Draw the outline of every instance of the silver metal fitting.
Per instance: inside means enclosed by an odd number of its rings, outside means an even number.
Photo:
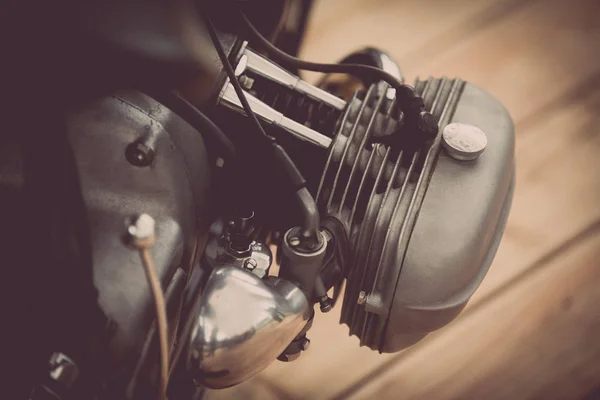
[[[367,295],[365,291],[361,291],[357,299],[357,304],[359,305],[363,305],[366,303],[367,299]]]
[[[74,383],[79,373],[79,369],[75,363],[71,358],[60,352],[54,352],[49,359],[49,375],[52,380],[59,383],[62,389],[68,390]]]
[[[452,158],[463,161],[469,161],[478,158],[485,149],[487,145],[487,138],[484,132],[477,127],[469,124],[455,123],[450,123],[443,129],[442,138],[443,145],[446,151]]]
[[[256,260],[252,258],[248,258],[250,259],[245,260],[243,266],[244,268],[252,271],[253,270],[257,267],[258,264]]]
[[[263,121],[281,128],[290,133],[301,140],[306,141],[326,149],[330,146],[332,139],[293,120],[286,117],[282,114],[247,92],[243,92],[253,112]],[[219,102],[232,110],[245,115],[245,111],[230,81],[228,79],[219,97]]]

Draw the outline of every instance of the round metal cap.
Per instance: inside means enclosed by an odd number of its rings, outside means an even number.
[[[472,125],[459,123],[451,123],[445,127],[442,134],[443,144],[446,151],[454,159],[467,161],[476,159],[485,149],[487,145],[487,138],[484,132],[477,127]]]

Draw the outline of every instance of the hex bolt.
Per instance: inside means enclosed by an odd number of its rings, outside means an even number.
[[[129,163],[135,166],[142,167],[149,166],[155,159],[156,135],[151,134],[136,140],[128,145],[125,151],[126,158]]]
[[[464,161],[469,161],[477,159],[485,149],[487,145],[487,137],[483,131],[479,128],[470,124],[452,123],[446,126],[442,133],[442,143],[448,155],[457,160]]]
[[[258,265],[256,260],[252,258],[245,260],[243,266],[244,268],[253,271],[257,266]]]
[[[359,294],[357,301],[357,304],[362,305],[363,305],[366,303],[367,299],[367,295],[365,291],[361,291]]]
[[[239,82],[242,87],[247,90],[251,90],[254,84],[255,80],[245,75],[243,75],[239,77]]]

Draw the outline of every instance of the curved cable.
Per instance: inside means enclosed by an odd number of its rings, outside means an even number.
[[[396,90],[396,99],[400,108],[405,114],[407,120],[413,121],[417,129],[424,135],[419,139],[423,142],[431,139],[437,135],[438,131],[437,120],[425,108],[423,100],[417,93],[413,87],[405,84],[392,75],[378,68],[366,65],[349,63],[333,64],[316,63],[302,60],[292,56],[282,51],[266,39],[256,28],[241,9],[239,9],[240,16],[247,29],[257,43],[265,51],[278,62],[285,66],[294,68],[326,73],[344,73],[354,75],[369,74],[384,81]]]

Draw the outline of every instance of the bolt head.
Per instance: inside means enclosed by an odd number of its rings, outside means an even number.
[[[126,150],[126,157],[129,163],[133,165],[142,167],[147,166],[151,164],[154,158],[154,150],[150,147],[144,143],[139,141],[130,144]]]
[[[254,270],[257,266],[257,262],[255,259],[251,258],[244,261],[244,268],[250,270]]]
[[[365,291],[361,291],[359,294],[357,301],[357,304],[362,305],[363,305],[366,303],[367,299],[367,295]]]
[[[297,237],[293,237],[289,239],[289,245],[293,247],[294,247],[298,246],[301,242],[299,238]]]

